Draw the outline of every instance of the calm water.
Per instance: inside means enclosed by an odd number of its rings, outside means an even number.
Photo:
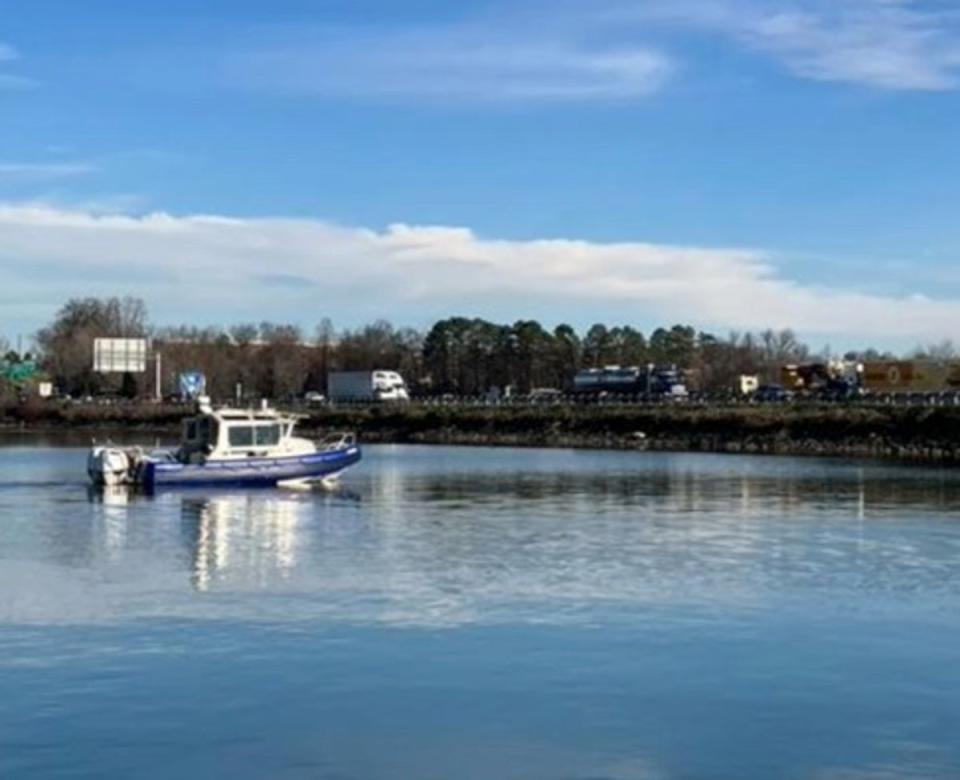
[[[83,475],[84,451],[21,440],[0,445],[0,777],[539,778],[638,780],[678,778],[798,778],[847,780],[960,777],[960,473],[857,463],[715,456],[395,447],[372,447],[336,494],[265,492],[172,492],[151,498],[88,494]]]

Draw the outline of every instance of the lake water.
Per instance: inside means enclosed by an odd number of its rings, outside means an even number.
[[[880,464],[754,457],[382,446],[366,448],[364,461],[334,493],[169,491],[151,498],[87,492],[83,449],[8,438],[0,449],[0,777],[458,778],[661,780],[676,778],[803,778],[829,780],[960,777],[960,473]]]

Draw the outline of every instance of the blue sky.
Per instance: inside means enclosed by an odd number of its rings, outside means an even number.
[[[898,0],[678,0],[334,2],[139,2],[0,2],[0,334],[31,333],[70,295],[132,293],[145,297],[158,323],[283,319],[310,326],[326,315],[345,327],[379,316],[419,327],[450,313],[577,324],[617,320],[645,327],[679,320],[716,330],[791,326],[816,344],[872,343],[901,348],[954,336],[960,325],[960,234],[954,208],[960,197],[960,15],[944,2]]]

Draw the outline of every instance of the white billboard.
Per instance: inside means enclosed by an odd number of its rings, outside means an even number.
[[[147,355],[147,340],[140,338],[96,338],[94,342],[94,354],[93,367],[94,371],[102,373],[141,373],[146,371]]]

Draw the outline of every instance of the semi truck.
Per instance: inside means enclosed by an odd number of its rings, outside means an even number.
[[[827,400],[842,400],[854,398],[861,392],[860,365],[845,361],[831,361],[829,362],[782,365],[780,371],[780,383],[785,390],[803,397],[812,397]]]
[[[329,399],[334,402],[343,401],[388,402],[409,400],[409,393],[403,377],[398,372],[387,370],[332,372],[328,375],[327,387]]]
[[[673,366],[665,367],[648,366],[638,367],[607,366],[603,368],[585,369],[578,372],[574,378],[573,388],[575,393],[587,395],[596,395],[605,394],[642,396],[656,398],[685,398],[688,393],[682,374]]]

